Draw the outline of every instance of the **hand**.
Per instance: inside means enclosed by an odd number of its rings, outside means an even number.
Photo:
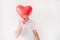
[[[30,19],[28,18],[27,18],[23,20],[22,23],[24,24]]]

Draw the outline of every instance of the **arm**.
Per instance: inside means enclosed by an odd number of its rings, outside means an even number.
[[[25,18],[24,22],[23,20],[17,30],[16,29],[15,34],[15,35],[17,39],[19,35],[20,35],[25,24],[29,19],[28,17],[26,20]]]
[[[18,28],[15,32],[15,33],[16,38],[18,38],[22,31],[22,29],[24,25],[25,24],[21,23]]]
[[[40,40],[39,36],[36,30],[33,30],[33,33],[36,39],[36,40]]]

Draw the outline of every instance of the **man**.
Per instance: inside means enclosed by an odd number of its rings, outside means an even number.
[[[30,15],[32,11],[32,7],[31,6],[27,6],[25,7],[21,5],[19,5],[19,7],[18,5],[16,9],[18,13],[18,14],[22,19],[22,21],[19,26],[17,30],[15,32],[16,38],[17,38],[22,35],[23,36],[19,39],[22,40],[40,40],[39,36],[36,29],[35,22],[33,22],[33,21],[29,19],[29,15]]]

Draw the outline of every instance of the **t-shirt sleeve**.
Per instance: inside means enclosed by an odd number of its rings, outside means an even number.
[[[37,24],[35,23],[33,23],[31,27],[31,30],[37,30]]]

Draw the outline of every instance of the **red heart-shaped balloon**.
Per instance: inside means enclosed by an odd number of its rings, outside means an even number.
[[[25,6],[27,7],[20,5],[18,5],[16,9],[18,13],[22,18],[26,18],[30,15],[32,11],[32,7],[30,6]]]

